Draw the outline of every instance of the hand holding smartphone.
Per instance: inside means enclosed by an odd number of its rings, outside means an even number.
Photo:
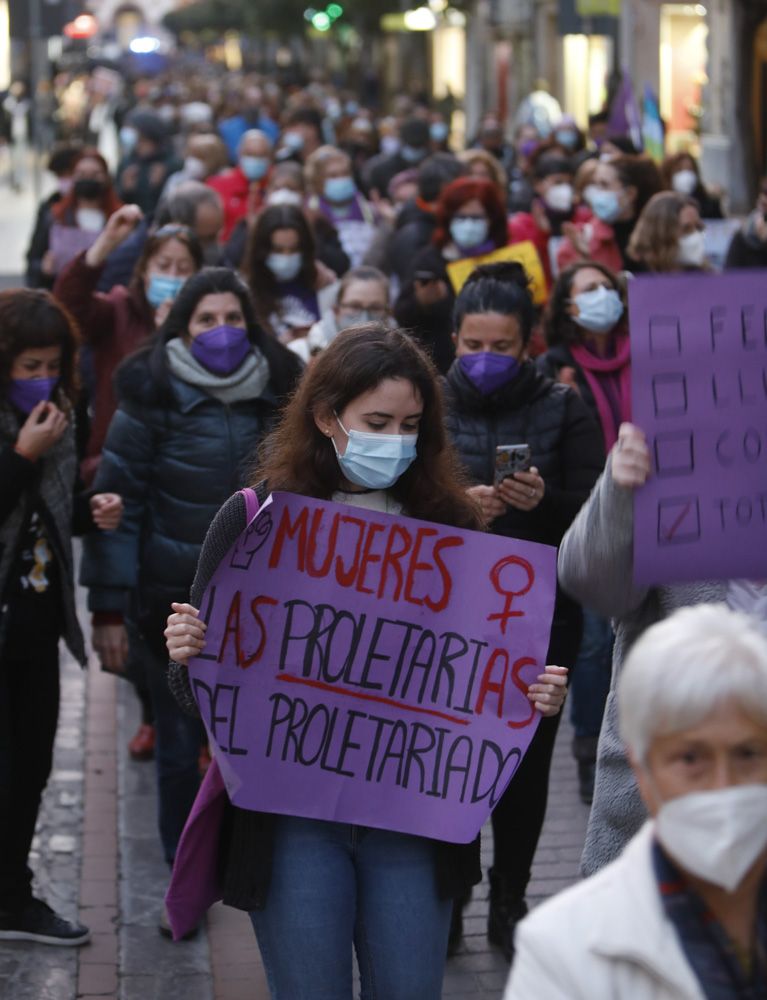
[[[496,448],[495,467],[495,486],[499,485],[504,479],[510,478],[517,472],[529,471],[531,466],[531,449],[528,443],[501,445]]]

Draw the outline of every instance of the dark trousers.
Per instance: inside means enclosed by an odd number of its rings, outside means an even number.
[[[555,716],[542,718],[525,756],[492,814],[494,849],[494,870],[502,878],[509,896],[523,898],[530,878],[532,864],[546,813],[549,777],[555,741],[562,712]],[[580,629],[570,625],[560,627],[554,626],[545,663],[572,667],[580,639]]]
[[[41,638],[33,645],[26,645],[10,631],[0,658],[0,910],[12,912],[22,907],[31,897],[32,873],[27,863],[43,791],[50,774],[59,707],[59,670],[58,637]]]
[[[167,677],[168,658],[162,634],[151,636],[145,633],[147,646],[151,655],[151,662],[147,663],[146,677],[153,710],[156,736],[155,754],[157,773],[159,829],[165,860],[172,865],[181,834],[200,785],[200,778],[198,761],[201,745],[205,739],[205,731],[199,719],[186,715],[177,704],[168,686]]]

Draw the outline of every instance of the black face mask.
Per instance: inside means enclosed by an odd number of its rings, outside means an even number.
[[[105,192],[106,186],[103,181],[96,179],[85,178],[77,180],[74,184],[73,189],[74,197],[89,200],[94,200],[100,198]]]

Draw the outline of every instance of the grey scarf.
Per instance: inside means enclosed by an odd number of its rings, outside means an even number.
[[[269,380],[269,365],[261,351],[255,348],[235,371],[225,376],[215,375],[197,361],[181,338],[173,338],[165,346],[171,372],[183,382],[198,387],[224,404],[228,404],[258,398],[263,394]]]

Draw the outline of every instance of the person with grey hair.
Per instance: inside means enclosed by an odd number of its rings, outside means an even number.
[[[503,1000],[764,1000],[767,996],[767,641],[751,617],[720,604],[685,608],[647,629],[628,655],[617,691],[620,728],[642,798],[651,817],[616,860],[596,875],[547,901],[517,927],[517,956]]]
[[[224,218],[222,202],[218,193],[209,186],[197,180],[186,180],[176,186],[170,195],[162,201],[158,207],[154,222],[157,229],[172,224],[185,226],[193,232],[202,247],[205,264],[209,266],[217,266],[220,256],[219,239],[222,229]]]

